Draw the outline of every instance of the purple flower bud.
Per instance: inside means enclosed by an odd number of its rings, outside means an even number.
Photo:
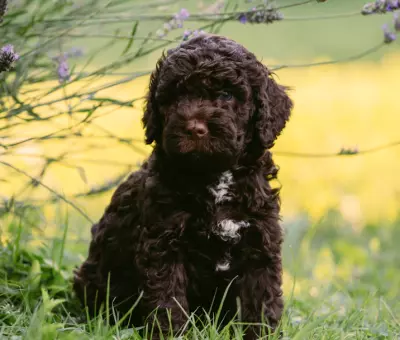
[[[239,15],[238,19],[240,23],[245,24],[247,23],[247,18],[245,14],[243,13]]]
[[[387,0],[386,6],[386,10],[389,11],[393,11],[400,8],[400,2],[397,0]]]
[[[180,19],[176,19],[174,23],[173,24],[174,28],[182,28],[183,26],[183,21]]]
[[[14,62],[18,61],[20,57],[19,56],[18,54],[14,53],[14,47],[10,44],[3,46],[0,50],[0,73],[6,71],[10,70]]]
[[[68,57],[74,58],[75,57],[80,57],[84,55],[84,51],[80,48],[72,47],[74,48],[71,48],[69,52],[67,52]]]
[[[163,25],[165,31],[168,32],[172,29],[172,25],[169,23],[164,23],[164,27]]]
[[[183,34],[183,39],[184,41],[188,40],[188,39],[190,36],[192,32],[189,30],[185,30]]]
[[[1,48],[1,52],[3,53],[12,54],[14,52],[14,48],[11,44],[7,44],[9,45],[6,45]]]
[[[369,15],[374,13],[375,9],[374,5],[370,3],[368,3],[364,5],[361,12],[364,15]]]
[[[181,20],[187,20],[185,19],[189,18],[190,14],[188,10],[184,8],[182,8],[179,13],[178,15]]]
[[[62,83],[69,80],[70,78],[69,67],[67,62],[67,58],[65,56],[61,56],[58,60],[58,65],[57,70],[58,74],[59,82]]]
[[[276,20],[283,20],[284,18],[284,14],[281,12],[276,12],[275,19]]]
[[[183,27],[183,21],[187,19],[190,15],[187,9],[182,8],[179,12],[179,13],[174,14],[171,20],[163,25],[163,29],[159,29],[156,33],[156,35],[160,38],[165,36],[171,31],[174,29]]]
[[[160,29],[156,31],[156,35],[158,38],[162,38],[165,37],[165,31],[162,29]]]
[[[205,34],[204,30],[200,30],[199,32],[199,30],[195,30],[194,32],[193,30],[193,36],[197,36],[200,35]]]
[[[389,31],[387,24],[385,24],[384,26],[383,24],[384,38],[384,43],[388,44],[396,40],[396,34],[393,32]]]

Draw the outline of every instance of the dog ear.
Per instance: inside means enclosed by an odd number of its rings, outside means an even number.
[[[146,97],[144,109],[144,114],[142,120],[143,125],[145,129],[145,143],[150,144],[154,141],[158,142],[161,140],[163,125],[163,120],[160,115],[159,110],[156,99],[156,93],[159,82],[160,74],[165,58],[164,52],[161,57],[158,61],[155,69],[152,73],[150,77],[149,85],[149,89]]]
[[[284,128],[291,114],[293,103],[287,93],[288,87],[279,84],[273,79],[272,74],[263,64],[259,63],[258,64],[259,71],[261,68],[262,78],[259,82],[256,82],[257,87],[253,91],[255,108],[254,123],[254,130],[253,141],[260,146],[262,150],[269,149],[274,145],[276,139]]]

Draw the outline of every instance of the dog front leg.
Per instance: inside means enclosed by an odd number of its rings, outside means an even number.
[[[279,257],[275,264],[271,264],[266,268],[261,268],[253,270],[245,274],[239,281],[239,294],[241,302],[241,309],[242,321],[248,323],[267,324],[270,330],[266,327],[256,325],[248,327],[245,338],[247,340],[257,339],[264,327],[264,335],[274,332],[276,327],[280,320],[282,314],[283,306],[281,283],[281,266]]]
[[[154,327],[153,335],[152,339],[159,339],[162,335],[164,336],[172,332],[175,334],[184,324],[187,320],[185,313],[189,312],[187,297],[186,299],[187,278],[185,269],[183,264],[176,263],[172,264],[165,264],[160,268],[152,268],[147,270],[147,279],[145,284],[143,297],[145,305],[145,309],[149,314],[151,323],[150,327]]]

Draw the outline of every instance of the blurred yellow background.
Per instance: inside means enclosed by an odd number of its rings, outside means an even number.
[[[400,105],[398,88],[395,84],[400,77],[400,54],[388,54],[379,62],[361,62],[345,64],[335,64],[317,67],[285,69],[276,72],[277,82],[294,87],[291,92],[295,105],[292,117],[273,149],[275,160],[280,167],[279,180],[282,187],[282,213],[285,219],[305,211],[317,220],[328,208],[338,208],[353,224],[355,228],[362,226],[366,221],[375,222],[381,219],[390,220],[397,216],[400,196],[400,145],[370,153],[351,156],[329,157],[297,157],[282,155],[278,152],[293,152],[311,154],[334,154],[342,148],[357,148],[361,151],[370,149],[400,140]],[[62,140],[43,144],[32,143],[18,148],[17,156],[2,156],[6,160],[25,169],[33,176],[44,162],[31,154],[43,154],[49,156],[57,156],[64,150],[76,154],[67,158],[82,166],[87,183],[82,178],[82,172],[61,164],[54,164],[44,177],[43,182],[66,195],[83,192],[95,185],[100,185],[126,168],[106,163],[111,162],[134,165],[143,160],[151,149],[143,144],[143,131],[141,122],[143,101],[135,101],[134,108],[107,107],[98,111],[94,126],[85,127],[86,136],[97,136],[92,138],[73,138],[66,142]],[[96,96],[113,98],[125,101],[145,95],[148,79],[146,75],[131,82],[99,92]],[[41,136],[72,125],[78,121],[77,116],[47,124],[40,122],[27,131],[22,128],[15,128],[15,141],[30,136]],[[133,140],[128,146],[97,137],[108,133]],[[20,184],[21,176],[15,176],[2,186],[7,191],[2,194],[12,194]],[[99,217],[109,198],[109,194],[96,203],[97,209],[88,211],[94,219]],[[68,87],[68,94],[84,87],[89,93],[91,86],[99,86],[99,80],[92,84],[77,83]],[[65,101],[53,105],[41,107],[44,113],[51,114],[51,110],[65,109]],[[45,97],[46,103],[63,95],[63,90]],[[37,198],[49,194],[43,189],[34,193]],[[266,65],[277,63],[273,60],[265,60]],[[74,105],[78,101],[70,100],[68,105]],[[88,145],[96,147],[85,152]],[[106,78],[101,82],[111,81]],[[0,171],[7,171],[3,166]]]

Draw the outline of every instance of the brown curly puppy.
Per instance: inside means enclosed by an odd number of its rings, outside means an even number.
[[[142,326],[148,316],[157,308],[157,318],[162,332],[156,331],[155,339],[170,328],[167,311],[171,312],[172,328],[177,331],[187,320],[186,315],[197,310],[215,313],[228,284],[232,281],[222,311],[226,320],[235,317],[239,299],[241,321],[254,323],[267,322],[274,329],[280,319],[283,307],[281,284],[282,265],[281,258],[282,231],[279,222],[279,192],[268,183],[278,174],[269,150],[289,119],[293,103],[286,93],[287,88],[277,84],[266,67],[257,60],[255,56],[238,43],[220,36],[203,34],[185,42],[161,57],[151,77],[143,121],[148,144],[155,142],[154,150],[144,165],[117,188],[103,216],[93,228],[88,258],[75,273],[74,288],[80,300],[87,305],[91,316],[97,313],[100,305],[105,302],[108,277],[110,272],[110,303],[121,315],[129,311],[141,293],[144,293],[130,318],[130,324]],[[246,336],[252,339],[259,330],[255,326]]]

